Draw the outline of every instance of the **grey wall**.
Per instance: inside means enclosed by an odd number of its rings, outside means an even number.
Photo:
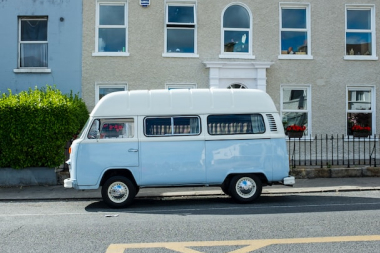
[[[0,44],[0,92],[7,92],[7,89],[11,89],[15,93],[26,90],[30,87],[50,85],[55,85],[64,93],[69,93],[71,89],[75,93],[81,92],[81,69],[82,21],[82,0],[0,0],[0,18],[1,16],[0,29],[2,32]],[[48,16],[48,68],[51,69],[51,73],[14,73],[13,69],[17,69],[18,49],[18,16]],[[63,22],[59,21],[61,17],[65,18]]]

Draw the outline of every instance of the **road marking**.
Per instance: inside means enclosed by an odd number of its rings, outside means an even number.
[[[111,244],[107,249],[106,253],[123,253],[129,249],[165,248],[174,251],[172,252],[189,253],[203,253],[188,247],[202,247],[225,246],[242,246],[242,248],[229,252],[230,253],[248,253],[261,248],[276,244],[296,244],[319,243],[346,242],[351,242],[380,241],[380,235],[367,235],[365,236],[351,236],[329,237],[301,238],[277,239],[251,240],[222,241],[175,242],[144,243],[128,244]]]

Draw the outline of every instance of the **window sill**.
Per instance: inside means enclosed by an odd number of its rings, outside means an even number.
[[[44,68],[38,69],[40,68],[22,68],[20,69],[14,69],[13,72],[16,73],[51,73],[51,69]]]
[[[198,54],[190,53],[164,53],[163,52],[162,57],[168,57],[185,58],[199,58],[199,55]]]
[[[357,60],[361,61],[370,60],[374,61],[378,60],[378,57],[374,56],[344,56],[344,60]]]
[[[224,59],[255,59],[255,56],[254,55],[250,55],[234,54],[221,54],[220,53],[219,58]]]
[[[312,60],[313,58],[313,56],[311,55],[280,55],[279,54],[278,59],[295,60]]]
[[[289,142],[295,142],[304,141],[302,142],[307,141],[314,141],[315,138],[313,137],[308,136],[304,136],[301,138],[289,138],[287,135],[286,137],[286,141]]]
[[[122,57],[126,57],[130,55],[128,52],[94,52],[93,51],[92,56],[111,56]]]

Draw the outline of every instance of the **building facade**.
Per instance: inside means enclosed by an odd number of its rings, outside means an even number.
[[[14,94],[23,91],[36,87],[43,87],[47,85],[53,86],[54,85],[64,93],[81,93],[82,35],[82,0],[41,0],[37,1],[23,0],[4,0],[0,2],[0,15],[1,19],[0,26],[2,33],[2,38],[0,52],[0,92],[5,93],[10,89]]]
[[[293,124],[306,126],[305,139],[311,138],[315,134],[339,134],[352,135],[351,127],[355,124],[371,127],[371,135],[377,134],[380,106],[376,102],[379,96],[380,70],[378,55],[380,40],[380,2],[376,0],[293,1],[289,2],[258,0],[156,0],[152,1],[112,0],[83,0],[82,87],[83,97],[90,111],[104,94],[115,91],[145,89],[206,88],[243,88],[264,90],[272,97],[282,117],[285,126]]]

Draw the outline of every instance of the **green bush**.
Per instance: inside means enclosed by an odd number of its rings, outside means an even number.
[[[63,163],[64,159],[64,148],[66,144],[84,125],[88,117],[88,112],[84,102],[80,99],[78,95],[63,95],[56,87],[47,86],[43,88],[25,91],[18,94],[13,94],[9,89],[9,94],[0,94],[0,167],[24,168],[27,167],[56,167]]]

